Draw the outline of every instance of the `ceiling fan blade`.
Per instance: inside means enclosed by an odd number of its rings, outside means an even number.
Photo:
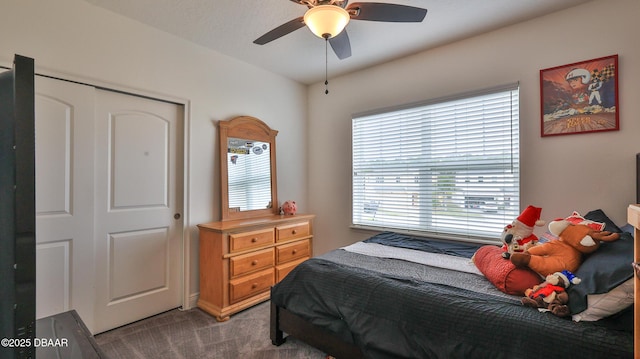
[[[346,29],[340,33],[336,36],[328,40],[333,50],[337,56],[341,60],[347,58],[351,56],[351,50],[350,41]]]
[[[368,2],[366,3],[353,3],[347,6],[346,10],[351,12],[355,10],[355,14],[351,16],[352,19],[357,20],[392,22],[422,22],[426,15],[427,10],[422,8],[396,4],[378,3]]]
[[[266,33],[257,39],[252,42],[256,44],[263,45],[277,39],[294,31],[305,26],[303,17],[299,17],[277,27]]]

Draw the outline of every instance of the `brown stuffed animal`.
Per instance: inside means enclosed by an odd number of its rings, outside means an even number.
[[[566,289],[572,284],[578,284],[581,280],[569,271],[565,271],[553,273],[547,276],[545,282],[535,286],[525,291],[525,297],[521,298],[521,303],[526,306],[546,309],[558,317],[565,317],[570,315],[570,310],[567,304],[569,299]]]
[[[572,224],[565,220],[552,221],[549,225],[549,230],[554,234],[558,236],[558,240],[553,240],[530,248],[524,253],[513,253],[509,259],[518,267],[528,267],[543,276],[545,276],[564,270],[575,272],[582,262],[583,254],[592,253],[598,249],[601,241],[611,242],[616,240],[620,237],[618,233],[613,233],[606,231],[597,231],[586,225],[578,224]]]

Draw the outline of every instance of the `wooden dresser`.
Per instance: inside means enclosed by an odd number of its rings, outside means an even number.
[[[313,236],[312,223],[314,215],[271,215],[273,216],[198,224],[200,246],[200,295],[197,303],[198,307],[216,317],[218,321],[228,320],[230,315],[269,299],[271,286],[283,279],[295,266],[312,256],[312,240]]]
[[[634,283],[634,358],[640,358],[640,280],[640,276],[636,272]],[[634,226],[634,262],[640,262],[640,204],[631,204],[628,208],[627,214],[628,220],[627,218],[628,223]]]

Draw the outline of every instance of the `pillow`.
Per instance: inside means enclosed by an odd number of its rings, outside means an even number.
[[[624,232],[620,234],[620,239],[613,242],[603,242],[598,250],[586,257],[584,261],[574,274],[582,279],[580,284],[570,286],[568,290],[569,298],[569,305],[572,315],[582,312],[592,305],[587,298],[590,295],[607,293],[634,276],[634,271],[631,265],[633,261],[634,243],[633,237],[628,233]],[[617,308],[611,308],[612,312]]]
[[[515,295],[524,296],[524,291],[542,282],[542,278],[536,273],[530,269],[526,268],[518,268],[509,260],[502,257],[503,250],[499,247],[491,245],[486,245],[479,248],[474,255],[472,259],[476,266],[482,273],[496,288],[505,293]]]
[[[591,294],[587,295],[587,301],[588,305],[587,309],[579,313],[572,315],[572,319],[577,322],[580,321],[596,321],[615,314],[625,309],[634,303],[634,279],[631,278],[616,287],[607,293],[597,294]]]
[[[623,232],[601,209],[597,209],[589,212],[584,216],[585,219],[597,222],[605,223],[604,230],[612,232]]]
[[[625,232],[630,234],[633,236],[634,236],[635,228],[630,224],[628,223],[621,227],[620,228],[621,232]]]

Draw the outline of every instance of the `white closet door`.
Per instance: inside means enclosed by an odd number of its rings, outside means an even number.
[[[183,223],[181,218],[183,191],[183,122],[181,106],[108,91],[98,90],[94,87],[36,76],[36,139],[37,283],[37,318],[73,309],[77,311],[91,332],[97,333],[180,306],[182,285],[181,268]]]
[[[93,230],[94,197],[93,155],[94,151],[94,91],[92,87],[37,76],[35,101],[36,127],[36,316],[40,318],[75,308],[90,329],[93,324],[95,262]]]
[[[182,112],[180,106],[112,92],[98,90],[96,98],[96,233],[96,285],[95,332],[100,332],[180,306],[181,302],[182,192]]]

